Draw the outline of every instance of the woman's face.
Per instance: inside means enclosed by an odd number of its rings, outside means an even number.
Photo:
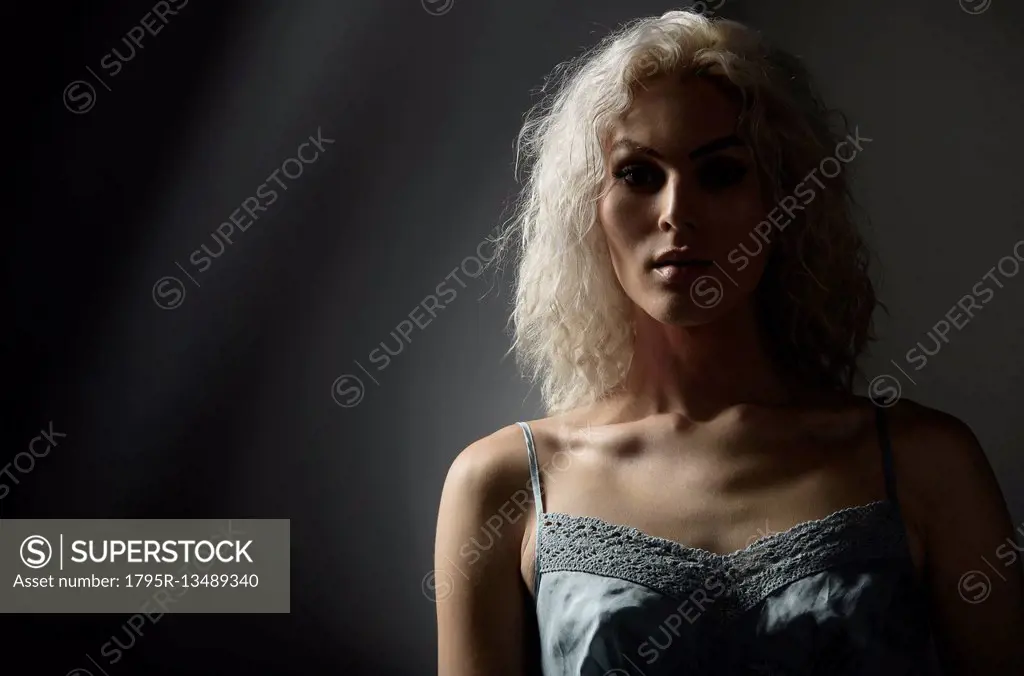
[[[695,77],[684,79],[666,76],[638,87],[634,104],[612,129],[604,147],[605,179],[598,212],[616,275],[625,292],[639,308],[658,321],[678,325],[695,325],[710,322],[751,299],[765,266],[769,246],[758,253],[751,235],[765,213],[753,152],[735,136],[739,107],[709,81]],[[691,264],[657,267],[656,256],[670,250]]]

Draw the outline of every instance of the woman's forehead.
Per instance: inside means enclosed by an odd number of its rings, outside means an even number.
[[[606,152],[627,149],[630,143],[643,147],[656,149],[661,154],[685,157],[699,147],[717,139],[735,135],[740,112],[737,105],[714,85],[699,78],[691,78],[684,80],[661,78],[637,90],[634,101],[624,114],[611,122],[605,140]]]

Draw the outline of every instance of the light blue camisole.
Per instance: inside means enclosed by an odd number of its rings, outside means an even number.
[[[736,553],[719,555],[592,517],[545,512],[534,439],[528,423],[520,422],[529,455],[537,522],[536,542],[535,605],[542,676],[897,676],[940,675],[930,628],[925,591],[918,585],[897,498],[884,409],[875,407],[888,499],[848,508],[759,539]]]

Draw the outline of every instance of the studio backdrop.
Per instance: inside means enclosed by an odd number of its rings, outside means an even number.
[[[539,395],[517,373],[507,326],[513,270],[490,267],[491,238],[509,217],[516,192],[515,137],[547,74],[625,20],[687,6],[619,0],[391,0],[264,2],[149,1],[45,4],[11,22],[16,27],[46,26],[49,36],[12,108],[28,108],[27,121],[8,132],[33,146],[18,172],[31,186],[12,196],[28,210],[8,223],[4,249],[8,312],[0,522],[15,519],[290,519],[290,606],[288,614],[2,613],[7,673],[67,675],[324,673],[418,675],[436,673],[435,599],[441,589],[431,573],[438,500],[448,466],[466,445],[508,424],[543,416]],[[849,168],[865,234],[877,255],[871,273],[890,312],[876,314],[879,338],[864,361],[862,392],[873,386],[956,415],[972,427],[987,452],[1017,525],[1024,522],[1024,356],[1024,192],[1019,187],[1024,95],[1019,84],[1024,7],[1010,0],[709,1],[703,10],[751,24],[808,63],[828,104],[842,110],[865,141]],[[954,310],[970,295],[980,308],[968,316]],[[998,594],[999,574],[978,563]]]

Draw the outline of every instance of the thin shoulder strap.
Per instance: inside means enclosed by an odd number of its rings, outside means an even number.
[[[883,468],[885,480],[886,493],[889,500],[898,510],[899,504],[896,489],[896,482],[893,464],[893,456],[886,417],[885,408],[876,404],[876,421],[879,441],[882,451]]]
[[[523,431],[528,453],[531,478],[536,514],[536,520],[534,550],[534,584],[533,588],[535,602],[539,588],[540,572],[540,542],[542,521],[544,512],[541,483],[537,457],[532,431],[528,423],[524,422],[517,422]]]
[[[540,478],[537,455],[531,428],[527,422],[518,422],[518,424],[523,430],[528,453],[531,478],[538,523],[540,520],[540,515],[544,513]]]

